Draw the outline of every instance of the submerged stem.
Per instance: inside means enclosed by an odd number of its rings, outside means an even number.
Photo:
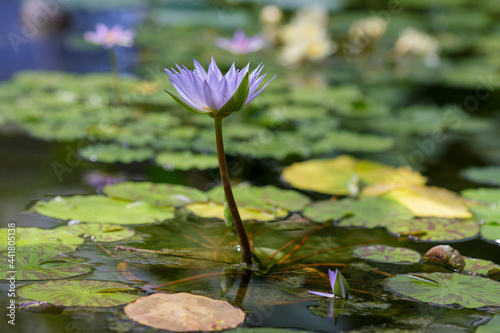
[[[222,183],[228,206],[234,222],[241,246],[243,262],[248,265],[252,265],[252,256],[249,241],[240,216],[233,194],[231,186],[225,157],[222,130],[222,118],[214,118],[215,122],[215,128],[217,152],[219,164]]]

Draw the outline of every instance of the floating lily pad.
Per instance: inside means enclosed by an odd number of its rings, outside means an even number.
[[[33,210],[39,214],[59,219],[66,220],[74,219],[82,222],[93,223],[126,224],[139,224],[158,223],[173,218],[174,214],[174,209],[170,207],[158,207],[149,203],[139,201],[133,202],[120,200],[98,195],[81,196],[77,195],[75,196],[62,197],[58,196],[48,201],[39,201],[34,205]]]
[[[141,162],[150,159],[153,155],[153,150],[148,148],[135,148],[125,147],[115,144],[101,144],[97,145],[89,146],[83,148],[78,151],[79,155],[92,162],[99,162],[110,163],[119,162],[124,163]]]
[[[338,226],[352,226],[370,228],[391,225],[395,223],[411,221],[414,216],[409,210],[395,202],[381,198],[374,197],[362,200],[346,199],[335,201],[319,201],[312,204],[304,210],[304,215],[314,220],[320,222],[331,220],[336,221],[340,220]]]
[[[476,237],[479,231],[479,226],[477,222],[470,220],[435,218],[417,218],[413,220],[394,223],[387,226],[389,232],[398,236],[404,235],[408,235],[420,241],[435,242],[445,242],[460,241]]]
[[[480,226],[480,236],[486,240],[491,241],[497,244],[500,244],[500,222],[488,222],[490,223],[485,223]]]
[[[477,202],[487,203],[494,204],[500,204],[500,189],[492,188],[479,188],[477,189],[468,189],[461,192],[461,195],[467,198]]]
[[[500,185],[500,166],[489,166],[487,167],[474,167],[463,170],[461,173],[462,176],[467,179],[473,181],[477,183],[493,185]]]
[[[398,247],[394,247],[383,245],[373,245],[369,246],[364,246],[358,247],[353,250],[354,255],[360,258],[372,261],[386,263],[403,264],[407,264],[418,263],[421,257],[419,253],[413,250],[405,248]]]
[[[494,269],[500,269],[500,265],[498,265],[489,260],[472,258],[464,256],[465,264],[465,270],[475,273],[485,275],[491,270]]]
[[[107,224],[80,224],[74,224],[57,228],[56,229],[60,228],[71,234],[84,237],[90,237],[100,242],[110,242],[119,241],[131,237],[135,234],[135,231],[129,228],[124,227],[115,225]]]
[[[378,136],[379,135],[361,134],[355,132],[343,131],[338,132],[329,132],[325,135],[313,145],[312,149],[314,153],[318,153],[329,152],[337,150],[348,152],[381,152],[390,149],[394,146],[395,142],[393,138]]]
[[[475,308],[487,306],[500,306],[500,283],[486,278],[475,276],[452,273],[417,273],[419,274],[397,275],[389,279],[386,286],[398,293],[423,302],[446,305],[458,304],[467,308]]]
[[[233,191],[236,202],[239,206],[247,208],[258,209],[280,214],[283,209],[290,211],[301,211],[310,201],[307,197],[293,190],[280,189],[273,186],[253,186],[247,183],[240,183],[233,187]],[[222,186],[219,186],[211,189],[208,193],[209,198],[214,202],[220,203],[224,203],[225,195]]]
[[[179,185],[145,182],[122,182],[103,187],[103,192],[111,197],[132,201],[141,201],[150,203],[159,206],[182,206],[190,203],[207,201],[208,199],[205,193],[197,189]]]
[[[197,169],[202,170],[218,168],[218,160],[216,155],[210,155],[194,154],[188,151],[183,152],[165,152],[158,154],[155,158],[156,162],[160,165],[169,170],[179,169],[180,170],[184,170]]]
[[[489,222],[500,222],[500,206],[474,206],[470,208],[470,209],[473,214],[473,215],[476,220],[488,223]]]
[[[489,322],[484,325],[479,326],[475,332],[478,333],[497,333],[498,331],[498,327],[500,327],[500,315],[496,315],[498,316],[494,316]]]
[[[16,280],[34,280],[61,279],[86,274],[92,271],[91,267],[83,262],[69,259],[66,255],[60,254],[37,252],[17,252],[15,256],[15,274]],[[9,259],[7,252],[3,252],[0,256],[0,279],[5,279],[11,275],[7,272],[14,270],[9,268]]]
[[[216,300],[207,297],[185,293],[168,294],[162,293],[157,293],[146,297],[141,297],[134,302],[126,306],[124,310],[126,315],[131,319],[143,325],[165,330],[179,332],[202,331],[217,331],[236,327],[245,320],[245,313],[240,309],[234,307],[226,301]]]
[[[455,193],[443,188],[424,186],[415,186],[411,185],[398,187],[390,190],[383,196],[396,201],[410,210],[415,216],[422,217],[460,218],[468,218],[472,217],[471,212],[467,209],[466,200]],[[370,189],[367,189],[363,193],[367,194]]]
[[[83,244],[84,240],[77,236],[67,232],[60,228],[52,229],[44,229],[32,227],[16,227],[15,231],[16,241],[16,250],[28,252],[28,251],[39,252],[53,252],[57,253],[62,252],[70,252],[75,250],[77,246]],[[7,240],[7,234],[8,232],[6,228],[0,228],[0,236]],[[2,242],[0,246],[1,251],[7,250],[8,245],[7,242]]]
[[[126,284],[115,282],[92,280],[58,280],[56,281],[50,281],[43,283],[36,283],[25,286],[18,289],[18,295],[29,300],[40,301],[45,301],[52,304],[60,306],[76,306],[99,307],[110,307],[128,303],[136,300],[139,296],[128,292],[135,292],[138,290]]]
[[[368,185],[379,184],[411,184],[420,185],[425,183],[426,178],[407,167],[396,168],[375,162],[364,160],[358,160],[347,155],[343,155],[333,159],[317,160],[311,160],[304,162],[296,163],[284,169],[283,174],[283,179],[295,187],[302,189],[337,195],[347,195],[351,193],[350,188],[358,182]]]
[[[225,213],[224,204],[217,203],[211,202],[206,203],[197,203],[186,205],[185,208],[194,214],[200,217],[205,218],[216,218],[221,220],[225,220]],[[265,210],[253,208],[239,207],[238,208],[240,216],[243,221],[270,221],[278,219],[284,217],[288,215],[288,211],[283,209],[281,211],[277,211],[273,213]]]

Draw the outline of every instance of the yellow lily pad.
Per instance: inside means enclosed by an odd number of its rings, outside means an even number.
[[[464,219],[472,217],[472,213],[468,210],[465,199],[457,194],[443,188],[424,186],[405,186],[388,191],[384,196],[396,201],[410,210],[415,216],[420,217],[460,218]]]
[[[359,160],[353,157],[347,155],[343,155],[336,158],[330,159],[311,160],[294,164],[284,169],[282,176],[285,181],[297,188],[335,195],[348,195],[354,191],[355,192],[359,182],[365,185],[384,184],[403,184],[420,185],[425,184],[426,178],[419,173],[412,170],[408,167],[403,167],[397,168],[376,162],[365,160]]]
[[[222,204],[211,202],[206,203],[197,203],[186,205],[185,208],[196,215],[203,218],[215,218],[219,219],[224,220],[224,204]],[[239,207],[238,209],[242,220],[247,221],[269,221],[278,219],[284,217],[288,215],[288,211],[284,209],[280,211],[271,213],[271,212],[264,210],[252,208]]]

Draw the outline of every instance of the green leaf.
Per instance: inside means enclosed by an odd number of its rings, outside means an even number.
[[[174,209],[171,207],[158,207],[149,203],[138,201],[132,202],[119,200],[98,195],[94,195],[84,196],[76,195],[74,196],[62,197],[58,196],[46,202],[42,201],[37,202],[32,209],[39,214],[63,220],[77,220],[81,222],[94,223],[125,224],[141,224],[158,223],[170,219],[174,217]]]
[[[397,223],[411,221],[414,215],[407,209],[399,204],[392,201],[376,197],[371,197],[362,200],[344,199],[336,201],[321,201],[315,202],[309,206],[304,211],[304,215],[318,222],[322,222],[330,220],[335,221],[339,221],[338,226],[351,226],[369,228],[373,228],[381,226],[388,226]]]
[[[160,207],[169,206],[173,206],[177,207],[196,202],[204,202],[208,200],[207,194],[197,189],[179,185],[161,183],[141,182],[130,182],[123,182],[105,186],[102,191],[110,197],[131,201],[140,201],[149,203]]]
[[[477,189],[468,189],[461,192],[461,195],[476,202],[495,204],[500,205],[500,189],[488,188],[479,188]]]
[[[348,152],[380,152],[388,150],[394,146],[395,142],[393,138],[369,134],[361,134],[349,131],[330,131],[314,144],[312,148],[313,152],[318,154],[321,153],[326,153],[338,150]]]
[[[16,280],[35,280],[58,279],[62,279],[85,274],[92,272],[92,267],[81,261],[72,260],[66,255],[60,254],[37,252],[23,252],[17,251],[15,258],[15,270],[18,272],[15,274]],[[7,252],[3,252],[0,256],[0,279],[4,280],[9,277],[8,271],[13,271],[9,268],[9,257]]]
[[[32,227],[16,227],[15,231],[16,241],[16,250],[26,252],[30,251],[37,252],[53,252],[57,253],[62,252],[71,252],[75,250],[77,246],[83,244],[84,240],[77,236],[67,232],[63,229],[59,228],[51,229],[44,229]],[[6,228],[0,228],[0,237],[7,240],[8,229]],[[6,251],[8,246],[7,242],[0,242],[0,251]]]
[[[500,315],[496,315],[498,316],[495,316],[487,323],[478,327],[475,332],[478,333],[497,333],[500,326]]]
[[[71,234],[83,237],[90,237],[100,242],[113,242],[122,240],[128,238],[132,237],[135,233],[135,231],[129,228],[119,226],[110,224],[85,224],[79,223],[60,227],[55,229],[62,229],[67,232]]]
[[[360,258],[372,261],[385,263],[402,264],[407,264],[418,263],[421,257],[419,253],[413,250],[405,248],[397,247],[393,247],[385,245],[373,245],[369,246],[364,246],[358,247],[353,250],[354,255]]]
[[[310,201],[307,197],[293,190],[280,189],[273,186],[254,186],[247,183],[241,183],[232,187],[237,205],[242,207],[262,210],[280,214],[283,210],[292,211],[301,211]],[[213,202],[220,203],[224,203],[225,194],[222,186],[217,186],[208,191],[208,196]]]
[[[78,153],[84,158],[92,162],[114,163],[117,162],[125,163],[140,162],[150,159],[153,155],[153,150],[148,148],[129,148],[114,144],[97,144],[95,145],[87,146],[79,150]]]
[[[464,261],[465,259],[465,270],[474,273],[485,275],[491,270],[494,269],[500,269],[500,265],[498,265],[489,260],[472,258],[463,256]]]
[[[400,294],[424,302],[433,303],[441,305],[447,305],[458,304],[467,308],[475,308],[487,306],[500,306],[500,283],[486,278],[469,275],[464,275],[456,273],[417,273],[419,274],[401,275],[397,275],[389,279],[387,283],[387,287]],[[430,279],[435,282],[426,282],[425,279]]]
[[[217,156],[213,155],[194,154],[188,151],[182,152],[163,152],[155,156],[156,163],[162,166],[167,170],[187,170],[196,169],[201,170],[214,169],[219,167]]]
[[[140,297],[131,293],[117,292],[102,292],[115,289],[122,291],[135,291],[138,290],[122,283],[96,280],[58,280],[56,281],[49,281],[45,283],[36,283],[25,286],[18,289],[18,296],[35,301],[45,301],[58,306],[76,306],[99,307],[110,307],[129,303]]]
[[[475,182],[478,183],[498,186],[500,183],[500,166],[490,166],[486,167],[474,167],[466,169],[461,172],[462,177]]]
[[[222,108],[215,113],[215,117],[220,118],[225,118],[231,114],[240,110],[245,104],[248,98],[249,90],[249,73],[247,72],[244,77],[242,81],[238,87],[235,92]]]
[[[500,222],[491,222],[487,223],[481,224],[480,229],[480,235],[483,239],[494,242],[494,243],[499,244],[500,244]]]
[[[398,236],[405,235],[411,236],[414,239],[426,242],[441,242],[462,241],[476,237],[479,231],[479,227],[478,223],[470,219],[466,220],[439,218],[417,218],[412,220],[395,223],[388,225],[387,228],[389,232]]]
[[[491,222],[500,222],[500,205],[498,206],[474,206],[470,207],[470,210],[476,220],[488,223]]]

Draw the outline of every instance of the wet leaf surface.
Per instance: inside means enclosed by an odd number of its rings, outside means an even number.
[[[57,281],[50,281],[43,283],[33,283],[18,289],[18,295],[23,298],[38,301],[45,301],[52,304],[62,306],[110,307],[125,304],[133,301],[138,298],[136,289],[122,283],[116,282],[93,280],[59,280]]]
[[[39,201],[32,209],[39,214],[63,220],[77,220],[81,222],[96,223],[119,224],[139,224],[158,223],[173,218],[173,208],[169,207],[158,207],[152,204],[145,202],[137,201],[133,202],[120,200],[98,195],[81,196],[77,195],[76,196],[62,197],[58,196],[48,201]]]
[[[417,273],[419,274],[398,275],[388,280],[387,286],[395,292],[420,301],[444,305],[458,304],[467,308],[475,308],[487,306],[500,306],[500,283],[495,281],[480,277],[468,275],[463,275],[455,273]]]
[[[372,245],[370,246],[364,246],[353,249],[353,254],[357,257],[371,261],[387,263],[401,264],[405,264],[418,263],[420,260],[420,254],[413,250],[405,248],[399,247],[394,247],[383,245]]]
[[[31,252],[17,252],[15,258],[15,265],[16,271],[15,276],[16,280],[39,280],[62,279],[90,273],[94,270],[82,260],[76,260],[62,254]],[[0,279],[9,279],[12,274],[8,272],[13,270],[9,269],[9,257],[7,252],[3,252],[0,257]]]

